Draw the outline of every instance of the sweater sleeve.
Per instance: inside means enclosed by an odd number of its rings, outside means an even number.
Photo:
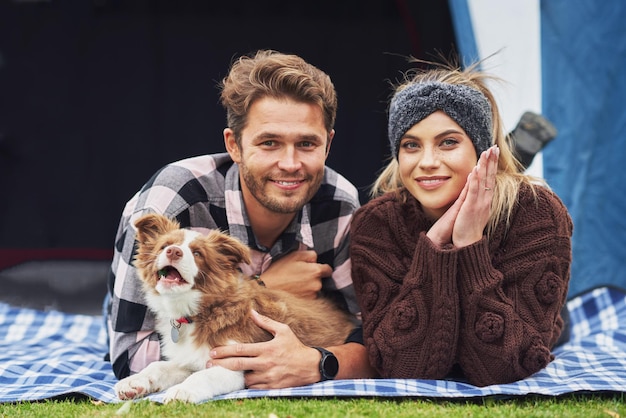
[[[460,332],[459,349],[459,363],[469,381],[480,386],[515,381],[526,377],[542,369],[552,360],[551,349],[559,336],[563,325],[560,312],[566,301],[570,272],[572,223],[567,211],[558,198],[545,189],[537,187],[537,200],[530,196],[519,200],[509,231],[494,235],[488,243],[486,239],[459,250],[458,278],[461,308],[463,313]]]
[[[353,220],[351,232],[351,253],[353,278],[358,300],[362,310],[364,338],[372,365],[382,377],[411,378],[443,378],[449,373],[454,363],[458,337],[459,305],[456,280],[457,270],[457,251],[437,249],[422,231],[413,237],[406,229],[401,216],[382,207],[371,205],[359,210]]]

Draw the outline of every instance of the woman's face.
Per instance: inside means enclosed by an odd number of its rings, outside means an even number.
[[[400,174],[402,182],[407,189],[421,204],[427,216],[434,220],[440,218],[459,196],[466,182],[468,176],[477,163],[476,150],[470,138],[460,126],[443,111],[436,111],[413,126],[402,137],[399,148],[398,159]]]

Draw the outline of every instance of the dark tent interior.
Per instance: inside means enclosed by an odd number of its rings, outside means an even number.
[[[297,54],[330,74],[340,97],[336,133],[328,163],[357,186],[365,203],[369,187],[388,156],[385,110],[390,86],[408,67],[407,55],[429,60],[454,51],[454,36],[447,1],[363,0],[302,2],[250,0],[231,2],[195,0],[121,0],[65,1],[9,0],[0,3],[0,186],[3,197],[0,207],[0,300],[38,308],[99,313],[117,225],[124,204],[158,168],[169,162],[203,153],[222,152],[225,115],[219,103],[217,85],[234,57],[262,48]]]

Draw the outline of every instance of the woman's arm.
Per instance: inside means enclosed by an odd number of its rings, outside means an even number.
[[[459,287],[463,318],[460,335],[459,362],[470,382],[480,386],[515,381],[526,377],[544,368],[552,359],[551,348],[558,338],[563,324],[559,314],[566,301],[570,271],[572,222],[562,203],[548,191],[537,186],[538,200],[530,196],[521,199],[509,230],[505,233],[503,228],[499,228],[491,238],[491,244],[484,239],[459,251]]]

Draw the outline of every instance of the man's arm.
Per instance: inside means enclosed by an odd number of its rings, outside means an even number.
[[[193,227],[205,229],[226,229],[224,225],[217,226],[213,213],[225,218],[225,210],[219,206],[207,205],[207,196],[223,196],[224,175],[217,168],[230,165],[230,159],[227,154],[194,157],[169,164],[155,173],[127,203],[123,211],[116,236],[111,276],[109,282],[109,296],[110,302],[107,316],[109,329],[111,362],[117,377],[122,377],[140,371],[151,362],[160,359],[160,347],[157,334],[154,330],[155,316],[146,307],[141,281],[133,264],[135,253],[135,230],[133,224],[138,217],[150,212],[162,214],[178,220],[182,227]]]
[[[233,370],[247,371],[245,376],[247,387],[255,389],[269,389],[299,386],[315,383],[321,380],[319,369],[321,355],[316,349],[305,346],[295,335],[287,325],[273,320],[253,311],[252,316],[254,322],[274,335],[273,339],[267,342],[246,344],[238,344],[213,348],[211,352],[211,358],[207,363],[207,367],[220,366]],[[375,377],[375,373],[369,364],[365,347],[359,343],[350,342],[339,346],[325,348],[335,354],[339,363],[339,369],[336,379],[369,378]]]
[[[340,364],[339,371],[335,379],[348,379],[369,378],[373,378],[377,377],[376,371],[371,366],[368,359],[368,354],[364,345],[355,342],[351,342],[340,346],[332,347],[328,347],[327,349],[335,354]]]
[[[109,285],[109,305],[107,311],[107,323],[109,331],[109,351],[113,370],[116,376],[120,379],[140,370],[153,361],[160,360],[160,347],[157,335],[154,330],[152,315],[143,302],[143,295],[140,280],[132,263],[135,251],[135,233],[130,224],[131,214],[124,213],[120,222],[114,248],[114,255]]]

